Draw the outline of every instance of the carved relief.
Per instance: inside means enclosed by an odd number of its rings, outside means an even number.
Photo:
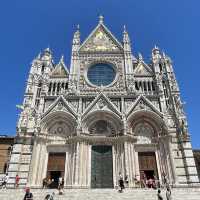
[[[138,124],[134,129],[134,133],[136,137],[137,135],[137,144],[150,144],[152,141],[152,137],[154,136],[154,132],[152,128],[153,127],[151,127],[146,123],[142,123]]]
[[[119,109],[117,110],[121,110],[121,103],[120,99],[111,99],[111,102]]]
[[[50,127],[49,126],[48,133],[56,136],[62,135],[63,136],[68,136],[72,134],[72,130],[70,129],[73,127],[69,127],[69,125],[62,121],[58,121],[60,122],[57,122]]]
[[[128,111],[131,107],[132,106],[135,99],[125,99],[125,110]]]
[[[104,135],[106,136],[111,135],[115,133],[115,130],[113,126],[108,122],[104,120],[100,120],[96,122],[89,128],[89,130],[90,134],[95,135]]]
[[[99,101],[97,103],[98,108],[101,109],[105,106],[106,106],[107,102],[106,103],[104,99],[99,99]]]
[[[62,110],[63,108],[63,102],[60,101],[57,105],[57,110]]]
[[[108,36],[103,29],[103,28],[100,27],[96,32],[86,43],[81,50],[84,51],[115,51],[119,50],[118,46],[112,41],[110,37],[108,37]]]
[[[78,100],[74,99],[75,100],[68,100],[69,104],[71,104],[74,110],[78,111]]]

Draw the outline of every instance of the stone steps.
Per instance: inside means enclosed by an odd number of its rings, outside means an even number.
[[[37,189],[31,189],[31,193],[32,192],[34,196],[34,200],[43,200],[46,195],[46,194],[54,192],[56,193],[54,200],[112,200],[110,199],[116,200],[122,200],[120,199],[127,200],[157,200],[157,195],[156,197],[157,192],[156,190],[146,189],[126,189],[123,193],[119,193],[117,190],[111,189],[65,189],[63,195],[58,195],[58,191],[57,190],[43,189],[45,190]],[[177,189],[177,188],[172,190],[172,194],[173,200],[200,200],[200,188],[187,188]],[[24,190],[20,189],[9,189],[7,190],[0,190],[0,200],[23,200],[24,194]],[[164,191],[163,189],[162,194],[165,200],[165,189]]]

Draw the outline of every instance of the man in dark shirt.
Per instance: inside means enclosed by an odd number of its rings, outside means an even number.
[[[26,188],[26,192],[23,200],[33,200],[33,195],[30,191],[30,188]]]

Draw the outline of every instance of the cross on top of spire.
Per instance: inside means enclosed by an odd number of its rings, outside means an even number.
[[[99,17],[99,23],[103,23],[104,22],[104,18],[101,14]]]

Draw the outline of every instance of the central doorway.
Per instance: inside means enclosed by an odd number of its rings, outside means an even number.
[[[91,188],[113,188],[113,167],[112,150],[112,146],[104,146],[100,145],[98,146],[92,146],[91,161]]]
[[[66,153],[49,153],[48,163],[47,170],[47,179],[50,180],[49,186],[47,187],[52,188],[56,188],[58,187],[59,177],[60,177],[64,178],[65,166],[65,161]]]

